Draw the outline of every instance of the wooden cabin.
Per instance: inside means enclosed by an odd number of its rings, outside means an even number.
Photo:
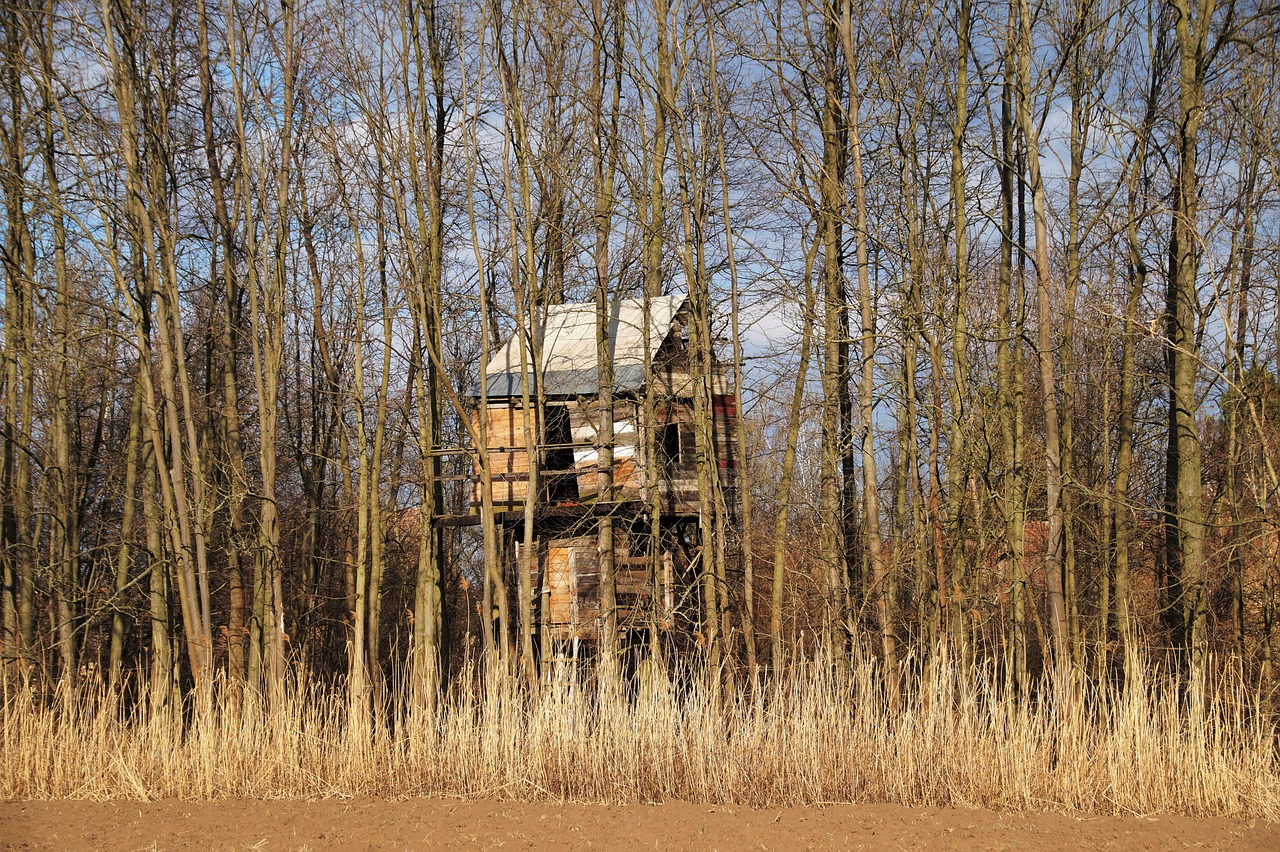
[[[687,296],[650,298],[647,334],[643,299],[621,300],[610,312],[608,331],[613,370],[613,411],[602,411],[598,371],[597,306],[593,303],[552,305],[523,342],[513,335],[485,364],[485,392],[474,414],[486,437],[495,518],[506,542],[510,570],[518,563],[532,463],[537,465],[534,528],[538,560],[537,618],[541,636],[562,647],[565,641],[594,643],[601,623],[599,525],[603,517],[612,518],[618,625],[624,639],[654,628],[693,631],[697,616],[696,565],[699,507],[694,378],[689,353]],[[725,511],[736,518],[735,398],[720,363],[713,358],[710,387],[712,460],[721,486]],[[613,424],[612,500],[600,499],[601,424],[607,416]],[[652,500],[656,492],[660,510],[659,541],[652,536]],[[478,474],[472,484],[471,512],[483,510]],[[653,392],[652,417],[645,416],[649,389]]]

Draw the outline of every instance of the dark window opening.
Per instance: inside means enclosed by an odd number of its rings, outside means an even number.
[[[679,469],[690,469],[695,463],[696,457],[694,433],[691,429],[683,428],[677,422],[660,425],[656,443],[656,449],[659,463],[662,468],[669,472]]]
[[[660,460],[666,468],[673,467],[679,464],[681,457],[681,451],[680,432],[678,424],[663,424],[660,430],[658,451]]]
[[[572,444],[572,433],[568,408],[563,405],[550,405],[545,408],[546,443],[554,448],[544,451],[543,462],[545,497],[552,504],[578,502],[579,497],[576,473],[574,469],[574,452],[572,447],[566,445]]]

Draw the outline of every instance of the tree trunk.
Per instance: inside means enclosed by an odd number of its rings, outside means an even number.
[[[1060,431],[1053,355],[1051,294],[1046,193],[1040,170],[1038,126],[1032,111],[1032,95],[1030,74],[1031,34],[1031,16],[1027,0],[1017,0],[1019,27],[1017,51],[1018,75],[1018,119],[1026,147],[1028,175],[1031,190],[1035,241],[1034,265],[1037,285],[1037,356],[1045,426],[1046,510],[1048,533],[1045,549],[1045,565],[1048,594],[1053,669],[1061,685],[1065,686],[1070,667],[1068,642],[1069,628],[1063,589],[1063,520],[1061,502],[1062,479]]]

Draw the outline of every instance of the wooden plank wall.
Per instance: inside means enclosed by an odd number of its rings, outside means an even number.
[[[675,464],[660,461],[658,487],[664,512],[672,514],[698,514],[698,498],[693,406],[685,394],[693,392],[692,378],[684,372],[663,368],[658,385],[661,392],[655,411],[659,428],[674,424],[679,430],[680,458]],[[485,413],[495,508],[500,511],[522,508],[528,488],[530,454],[525,447],[523,413],[518,404],[492,403]],[[616,400],[613,413],[614,433],[614,500],[647,502],[644,456],[647,448],[642,429],[638,425],[640,405],[636,400]],[[579,503],[592,503],[598,498],[599,455],[595,447],[601,414],[597,400],[585,398],[564,403],[568,410]],[[737,467],[735,433],[736,399],[719,369],[713,377],[713,429],[722,487],[733,487]],[[478,511],[480,498],[478,480],[472,487],[472,511]],[[661,433],[654,439],[661,445]],[[479,412],[474,415],[478,427]]]
[[[508,510],[523,506],[528,490],[528,475],[530,468],[530,454],[525,445],[525,429],[523,409],[515,404],[493,403],[483,412],[477,411],[472,415],[474,424],[480,428],[480,418],[484,416],[492,475],[494,504],[497,511]],[[478,471],[472,471],[477,477],[473,482],[471,498],[473,511],[477,511],[481,501],[478,478]],[[538,427],[535,413],[531,426],[536,431]]]
[[[643,490],[643,467],[640,461],[643,451],[637,426],[639,406],[632,400],[618,400],[614,402],[613,423],[614,440],[613,471],[615,500],[639,500]],[[569,403],[573,442],[586,445],[575,450],[575,466],[578,471],[578,487],[580,500],[585,503],[592,502],[598,498],[599,455],[595,447],[598,440],[602,411],[598,400],[585,400],[578,403]]]
[[[694,391],[694,377],[684,370],[669,364],[656,369],[659,402],[655,411],[660,424],[679,424],[682,463],[660,470],[661,479],[658,484],[664,513],[697,515],[699,508],[694,426],[695,422],[693,403],[689,399]],[[737,467],[736,430],[736,399],[722,369],[717,366],[712,373],[712,434],[722,487],[729,488],[734,485]]]
[[[594,534],[549,539],[542,544],[541,553],[549,602],[546,624],[558,638],[576,637],[581,638],[596,637],[600,626],[599,569],[598,538]],[[632,555],[629,534],[618,530],[615,536],[615,571],[617,615],[620,628],[640,627],[653,591],[647,557]],[[670,568],[664,574],[662,601],[668,601],[672,594],[665,587],[670,581]],[[668,557],[662,564],[670,566]]]

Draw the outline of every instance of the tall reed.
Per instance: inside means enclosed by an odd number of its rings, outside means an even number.
[[[1114,814],[1162,812],[1280,818],[1280,768],[1276,729],[1239,682],[1189,689],[1171,677],[1132,669],[1126,688],[1074,689],[1071,697],[1008,698],[998,680],[984,669],[962,669],[944,661],[918,669],[891,704],[874,664],[858,665],[844,683],[826,665],[804,664],[762,686],[723,694],[700,677],[674,679],[649,673],[630,691],[599,691],[567,676],[529,694],[514,676],[494,675],[482,689],[474,678],[460,678],[439,702],[400,701],[382,713],[355,711],[348,695],[297,680],[273,703],[256,698],[232,702],[227,691],[185,713],[124,707],[114,694],[86,689],[45,703],[10,685],[0,721],[0,797],[13,798],[149,799],[154,798],[402,796],[430,795],[608,802],[651,802],[672,799],[760,806],[845,802],[969,806]]]

